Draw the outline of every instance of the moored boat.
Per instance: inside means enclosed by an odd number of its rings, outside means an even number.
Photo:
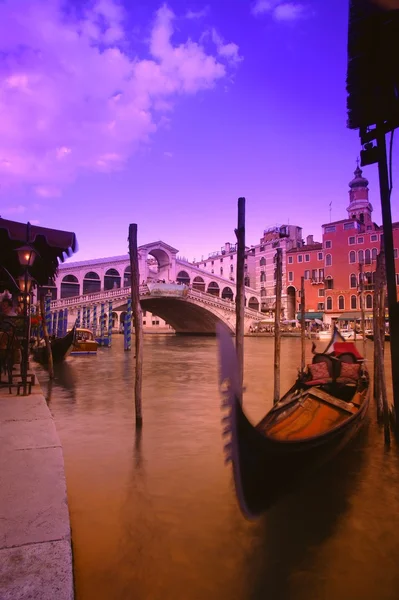
[[[76,331],[76,327],[73,327],[65,336],[58,338],[54,338],[50,339],[50,345],[54,364],[55,363],[60,362],[66,358],[72,351]],[[34,359],[41,363],[46,364],[48,361],[47,350],[42,339],[42,345],[33,348],[32,352]]]
[[[224,398],[223,406],[229,411],[224,418],[225,432],[229,439],[226,445],[227,459],[232,461],[236,492],[242,512],[249,518],[254,518],[269,508],[283,495],[298,486],[307,475],[330,459],[346,445],[362,425],[368,406],[369,377],[362,357],[354,344],[343,339],[335,327],[328,345],[324,353],[314,353],[312,364],[301,374],[291,388],[255,427],[245,415],[240,399],[241,394],[235,348],[228,332],[223,329],[218,331],[220,358],[220,381]]]
[[[95,354],[97,353],[98,343],[94,338],[93,332],[91,330],[83,328],[77,328],[74,342],[72,350],[70,355]]]
[[[374,341],[374,337],[373,333],[369,333],[371,334],[366,334],[366,338],[372,341]],[[385,333],[384,341],[387,342],[391,341],[390,340],[390,335],[389,333]]]

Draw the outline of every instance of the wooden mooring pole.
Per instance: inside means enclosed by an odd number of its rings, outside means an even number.
[[[305,338],[306,330],[305,332],[306,327],[305,312],[305,280],[303,275],[301,278],[301,338],[301,372],[303,375],[305,368]]]
[[[374,359],[374,395],[377,407],[377,420],[384,423],[384,436],[386,445],[390,447],[390,418],[388,401],[387,396],[386,381],[384,363],[385,337],[385,275],[384,254],[383,249],[377,257],[375,280],[373,316]]]
[[[237,260],[236,303],[236,347],[237,359],[240,372],[239,375],[240,387],[241,391],[243,387],[244,359],[244,319],[245,297],[245,288],[244,284],[245,272],[245,198],[241,196],[238,200],[238,223],[235,232],[237,240]]]
[[[280,371],[281,337],[280,329],[281,309],[282,279],[282,249],[278,247],[276,254],[276,282],[275,291],[276,295],[275,308],[275,322],[274,326],[275,330],[274,359],[274,388],[273,403],[276,404],[280,398]]]
[[[129,224],[129,238],[128,236],[131,274],[131,290],[132,308],[135,324],[135,338],[136,360],[135,385],[135,405],[136,427],[141,427],[143,422],[142,415],[142,382],[143,360],[143,336],[142,313],[140,302],[139,284],[140,284],[138,257],[137,240],[137,224]]]
[[[47,325],[45,311],[45,302],[44,297],[41,297],[40,302],[40,311],[42,322],[43,331],[43,335],[45,342],[47,355],[49,379],[54,379],[54,372],[53,359],[51,347]]]

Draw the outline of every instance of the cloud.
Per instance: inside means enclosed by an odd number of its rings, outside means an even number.
[[[257,0],[253,5],[251,11],[253,15],[257,16],[265,14],[270,14],[274,20],[282,22],[283,21],[295,21],[306,16],[307,12],[305,5],[298,2],[286,2],[283,0]]]
[[[26,207],[22,205],[16,205],[18,206],[9,207],[5,209],[2,210],[2,214],[5,215],[16,215],[25,213],[26,209]]]
[[[0,3],[0,154],[0,176],[4,185],[31,184],[37,195],[48,198],[58,196],[63,183],[74,180],[81,171],[116,171],[123,168],[128,158],[144,144],[169,120],[164,113],[170,114],[178,95],[191,95],[203,90],[209,90],[229,74],[229,66],[237,62],[238,50],[236,44],[220,42],[213,53],[202,44],[191,39],[178,44],[173,42],[175,14],[164,4],[154,15],[145,57],[139,56],[125,30],[126,14],[121,4],[114,0],[99,0],[89,9],[80,7],[78,14],[70,3],[68,13],[62,10],[63,0],[6,0]]]
[[[203,9],[196,11],[188,10],[185,16],[188,19],[200,19],[208,15],[209,13],[209,6],[205,6]]]
[[[237,44],[233,43],[229,43],[225,44],[222,38],[213,27],[211,34],[212,40],[216,46],[217,51],[218,55],[226,59],[232,64],[236,64],[242,61],[242,58],[239,54],[239,48]]]
[[[33,225],[39,225],[40,223],[41,222],[37,219],[32,219],[34,220],[30,220],[30,224]]]
[[[171,158],[173,157],[173,153],[169,151],[166,151],[163,153],[166,158]]]

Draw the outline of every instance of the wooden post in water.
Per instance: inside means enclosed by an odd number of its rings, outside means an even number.
[[[303,375],[305,368],[305,329],[306,325],[305,316],[305,280],[303,275],[301,278],[301,337],[301,372]]]
[[[44,296],[40,300],[40,310],[42,321],[43,335],[45,342],[47,354],[49,379],[53,379],[54,375],[53,359],[51,347],[45,315],[45,311]]]
[[[376,400],[378,421],[384,423],[384,436],[386,445],[390,446],[389,412],[389,408],[387,396],[386,381],[384,363],[385,329],[385,275],[384,254],[383,249],[377,257],[374,296],[373,319],[374,355],[374,396]]]
[[[243,383],[244,363],[244,319],[245,297],[245,288],[244,284],[245,270],[245,198],[241,196],[238,200],[238,223],[235,232],[237,240],[237,254],[236,309],[236,349],[238,364],[240,372],[240,387],[242,392]]]
[[[282,278],[282,249],[278,247],[276,254],[276,283],[275,290],[276,294],[275,311],[275,334],[274,357],[274,390],[273,403],[276,404],[280,398],[280,351],[281,339],[280,330],[281,308]]]
[[[143,337],[142,314],[139,289],[140,282],[137,243],[137,224],[129,224],[129,248],[131,275],[131,288],[132,310],[134,316],[135,326],[136,371],[135,374],[135,405],[136,427],[142,427],[142,382],[143,360]]]

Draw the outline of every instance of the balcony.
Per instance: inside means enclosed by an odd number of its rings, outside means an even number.
[[[312,285],[320,284],[324,284],[324,279],[322,278],[311,278],[310,280]]]

